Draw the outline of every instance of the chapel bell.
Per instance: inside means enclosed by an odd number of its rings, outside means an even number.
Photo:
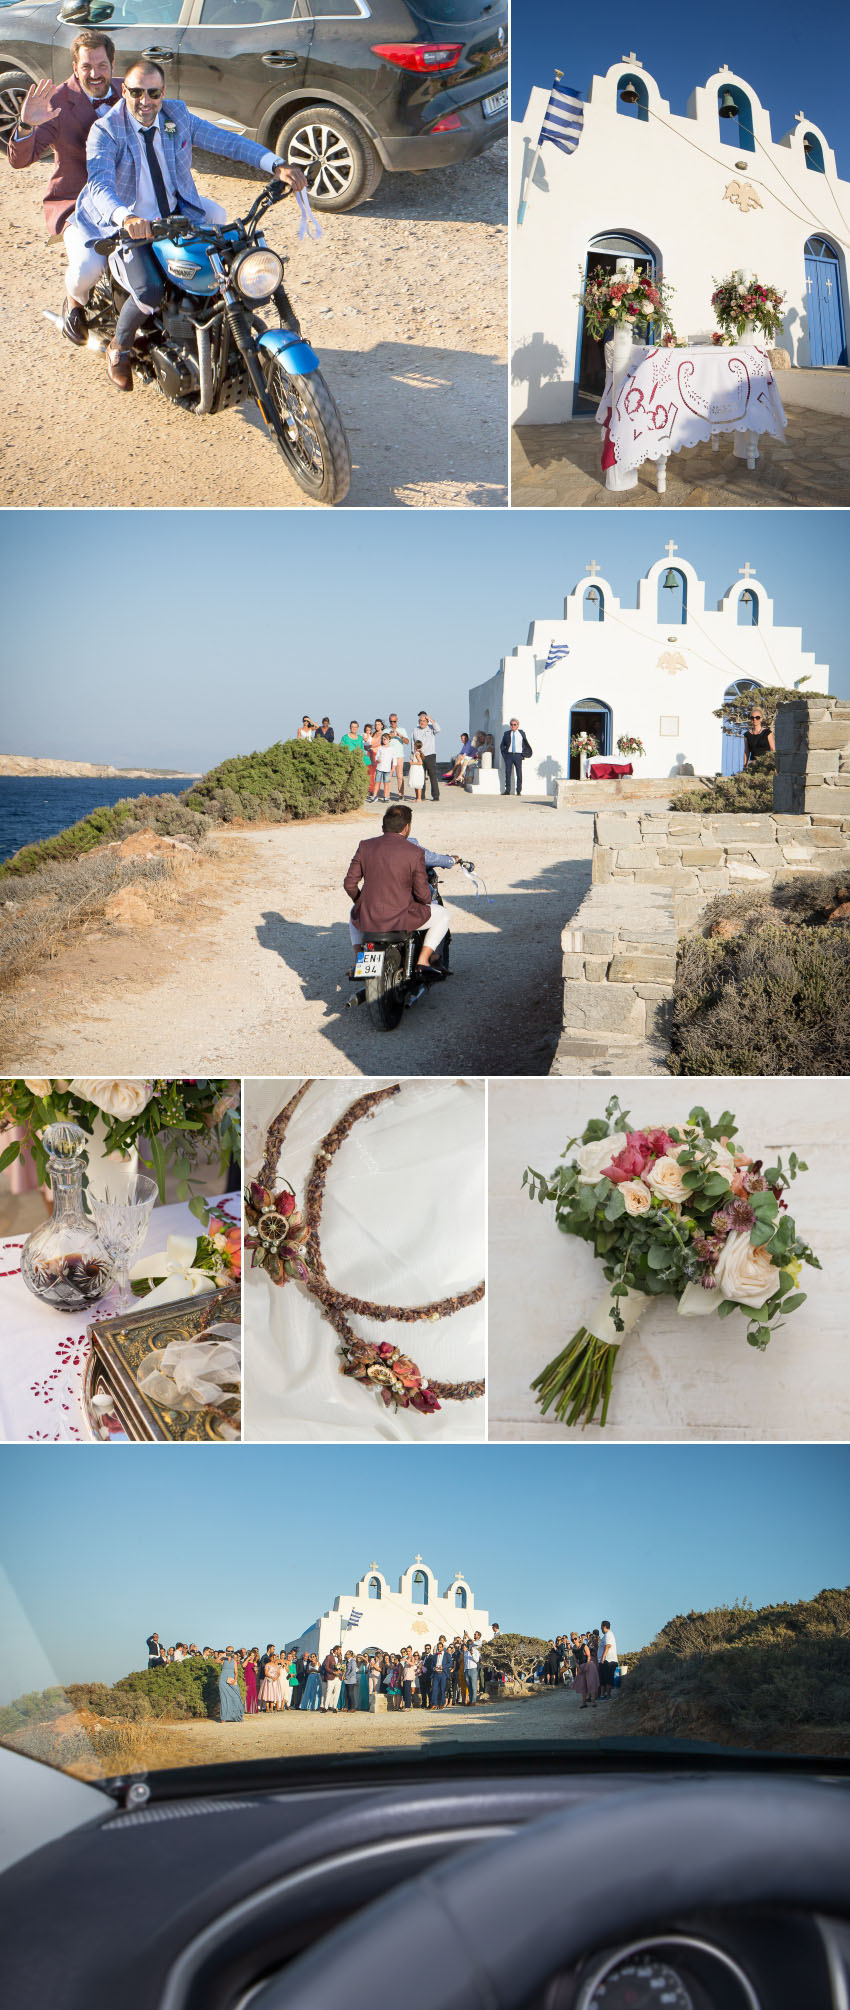
[[[663,584],[663,590],[669,590],[673,591],[677,590],[678,582],[676,574],[671,567],[668,571]]]
[[[627,104],[635,104],[639,103],[639,95],[633,79],[627,77],[619,94],[620,101]]]
[[[738,106],[730,90],[727,88],[722,94],[719,103],[719,117],[724,118],[738,117]]]

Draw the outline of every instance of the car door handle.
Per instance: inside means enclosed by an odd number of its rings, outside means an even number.
[[[261,60],[267,67],[293,67],[299,60],[297,53],[288,51],[273,51],[264,55]]]
[[[177,51],[158,47],[151,47],[143,50],[143,54],[146,58],[161,62],[176,60],[177,55]]]

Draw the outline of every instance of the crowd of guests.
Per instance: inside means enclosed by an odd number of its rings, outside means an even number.
[[[548,1643],[546,1654],[533,1663],[526,1676],[529,1685],[546,1687],[571,1686],[582,1698],[581,1708],[595,1707],[597,1702],[610,1700],[617,1679],[619,1666],[616,1640],[609,1620],[603,1620],[599,1629],[592,1629],[581,1633],[574,1631],[557,1637]]]
[[[385,1697],[387,1710],[470,1708],[505,1683],[505,1671],[491,1666],[487,1645],[478,1631],[427,1644],[420,1650],[407,1645],[399,1653],[357,1652],[353,1645],[332,1648],[325,1656],[277,1650],[273,1642],[264,1649],[198,1647],[192,1642],[163,1647],[156,1632],[147,1638],[148,1666],[154,1668],[197,1658],[219,1665],[220,1721],[235,1722],[247,1716],[292,1709],[331,1713],[372,1709],[376,1694]],[[598,1629],[565,1633],[548,1642],[547,1649],[521,1676],[530,1688],[571,1687],[580,1697],[583,1710],[610,1699],[618,1676],[617,1643],[609,1621],[604,1619]]]
[[[436,741],[441,726],[424,710],[419,712],[416,732],[411,736],[400,723],[396,712],[360,726],[357,720],[350,721],[347,731],[341,734],[339,744],[359,752],[368,771],[368,791],[371,801],[405,800],[405,774],[411,798],[422,801],[427,780],[432,800],[439,800],[439,783],[465,785],[470,770],[477,765],[486,749],[493,750],[493,736],[478,732],[472,739],[466,732],[461,734],[460,747],[442,773],[438,775]],[[335,731],[327,715],[319,722],[304,714],[296,736],[300,740],[323,739],[331,744],[336,741]]]

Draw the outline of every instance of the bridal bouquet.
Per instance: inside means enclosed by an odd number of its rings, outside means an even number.
[[[725,1110],[713,1124],[707,1111],[697,1106],[683,1125],[632,1130],[616,1096],[608,1103],[604,1119],[592,1119],[580,1139],[571,1139],[551,1180],[529,1167],[522,1178],[531,1198],[554,1201],[558,1229],[592,1243],[609,1287],[589,1320],[532,1383],[539,1406],[569,1425],[606,1422],[619,1347],[657,1296],[675,1296],[682,1317],[744,1315],[748,1344],[763,1350],[781,1321],[806,1301],[798,1286],[802,1263],[821,1268],[818,1258],[798,1235],[784,1195],[797,1174],[808,1169],[795,1153],[770,1165],[738,1147],[734,1114]]]

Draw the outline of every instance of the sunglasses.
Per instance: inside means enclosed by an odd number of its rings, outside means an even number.
[[[164,90],[160,88],[156,89],[138,88],[130,87],[125,84],[124,88],[126,92],[135,102],[147,97],[152,101],[158,101],[164,96]]]

